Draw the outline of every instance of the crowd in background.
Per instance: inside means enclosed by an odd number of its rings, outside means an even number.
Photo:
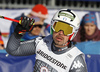
[[[97,17],[96,16],[95,12],[87,12],[87,13],[83,15],[83,16],[80,20],[80,26],[79,30],[74,39],[73,42],[75,44],[82,42],[93,41],[100,41],[100,31],[98,27]],[[30,14],[25,15],[27,14],[23,13],[19,16],[14,19],[19,20],[21,16],[24,17],[24,16],[32,18],[34,18],[37,25],[35,25],[35,27],[31,33],[25,32],[27,33],[23,36],[23,40],[26,40],[34,38],[38,36],[38,35],[45,36],[49,35],[50,33],[50,24],[49,24],[46,22],[43,21],[46,20],[49,15],[48,13],[48,9],[44,8],[45,9],[41,8],[41,4],[37,5],[36,6],[32,8],[31,12],[28,13]],[[12,33],[13,33],[15,28],[17,24],[16,22],[12,22],[10,28],[9,35],[8,36],[10,37]],[[41,10],[43,9],[42,13],[44,14],[42,15],[38,15],[37,12],[38,14],[38,10],[36,11],[37,8]],[[3,44],[2,46],[4,46]],[[38,29],[35,29],[36,28]],[[36,36],[33,36],[34,35]]]

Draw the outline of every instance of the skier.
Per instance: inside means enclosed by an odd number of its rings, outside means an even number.
[[[36,60],[33,72],[87,72],[87,68],[84,55],[78,48],[73,45],[72,44],[71,42],[75,36],[78,30],[80,25],[80,21],[78,17],[75,13],[75,12],[69,9],[59,9],[54,15],[51,21],[51,35],[50,35],[46,37],[38,37],[34,39],[22,42],[20,42],[20,40],[23,35],[25,31],[31,31],[34,26],[34,19],[31,19],[26,17],[22,17],[21,20],[21,26],[19,23],[16,27],[14,32],[9,39],[6,50],[9,54],[16,56],[26,56],[34,54],[36,54]]]

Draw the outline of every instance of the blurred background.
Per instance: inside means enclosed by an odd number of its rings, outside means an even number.
[[[58,9],[65,8],[74,10],[76,12],[80,19],[81,20],[84,15],[89,12],[95,12],[97,19],[97,25],[100,31],[100,0],[0,0],[0,16],[6,16],[4,17],[14,18],[21,15],[23,12],[27,14],[31,11],[32,7],[37,4],[41,4],[45,5],[48,9],[49,17],[44,21],[50,24],[51,19],[53,15]],[[28,60],[24,63],[24,61],[23,64],[20,64],[24,68],[18,68],[19,64],[15,65],[17,64],[14,63],[20,62],[24,60],[24,58],[30,59],[34,60],[32,58],[32,56],[26,57],[21,57],[23,58],[17,57],[18,58],[12,57],[8,58],[3,54],[0,53],[1,60],[0,62],[2,63],[4,59],[9,60],[8,63],[9,61],[8,66],[10,62],[11,63],[10,67],[5,66],[1,65],[0,66],[0,72],[12,72],[12,71],[15,72],[31,72],[32,69],[30,61]],[[100,42],[96,43],[96,42],[92,42],[92,43],[90,43],[86,44],[88,43],[83,44],[83,43],[79,45],[79,47],[83,46],[86,50],[86,48],[92,49],[90,48],[91,44],[93,45],[93,43],[94,43],[95,46],[92,46],[93,47],[94,47],[93,49],[94,51],[96,47],[97,46],[97,50],[95,51],[98,51],[98,55],[96,52],[94,54],[90,53],[89,52],[85,53],[86,59],[88,70],[88,72],[100,72]],[[9,39],[9,29],[11,25],[11,22],[13,22],[8,20],[2,19],[0,19],[0,29],[3,41],[4,41],[4,46],[6,47],[8,39]],[[9,70],[15,68],[16,67],[16,68],[15,71],[11,70],[13,71]],[[29,62],[28,66],[25,66],[28,64],[25,64],[27,62]],[[6,68],[10,71],[5,71],[5,69]],[[30,71],[29,71],[29,67],[31,68]],[[4,62],[4,64],[6,63],[7,65],[7,62]],[[14,64],[15,66],[13,66],[13,62]],[[98,47],[97,45],[95,44],[98,44]],[[0,52],[4,53],[1,51],[0,51]],[[19,69],[19,71],[17,70]],[[21,61],[20,60],[21,58]],[[10,68],[11,67],[13,68]]]
[[[96,11],[100,11],[99,7],[100,9],[100,0],[0,0],[0,8],[4,9],[9,8],[10,9],[15,8],[13,9],[18,8],[31,8],[36,4],[42,4],[46,6],[48,7],[46,8],[51,8],[55,9],[62,8],[67,8],[77,10],[75,9],[80,10],[87,10]]]
[[[84,14],[90,11],[96,12],[97,17],[98,21],[96,22],[99,22],[100,12],[99,14],[100,8],[100,0],[0,0],[0,14],[1,16],[5,16],[10,18],[14,18],[20,15],[24,12],[24,13],[28,13],[30,12],[32,7],[37,4],[41,4],[45,5],[48,9],[49,15],[48,19],[47,19],[44,21],[50,24],[51,19],[54,13],[59,9],[64,8],[71,9],[75,10],[77,14],[78,14],[80,19],[81,19]],[[6,47],[7,39],[8,39],[7,37],[9,36],[7,36],[9,33],[9,28],[11,24],[11,21],[7,21],[7,20],[0,19],[0,23],[1,23],[0,29],[2,33],[5,45]],[[98,24],[99,29],[100,29],[100,25]]]

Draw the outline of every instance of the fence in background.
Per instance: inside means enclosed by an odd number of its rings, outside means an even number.
[[[0,0],[0,8],[4,9],[7,8],[31,8],[36,4],[44,4],[44,5],[48,7],[46,8],[56,8],[54,9],[62,8],[66,8],[78,10],[85,10],[96,11],[100,11],[100,0]]]

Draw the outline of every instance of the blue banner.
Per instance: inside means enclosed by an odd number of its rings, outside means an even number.
[[[79,47],[77,48],[83,52],[83,53],[88,54],[97,54],[98,55],[99,54],[100,56],[100,41],[89,41],[85,42],[80,42],[76,44],[76,47]]]
[[[34,56],[36,55],[24,56],[13,56],[9,55],[7,56],[6,57],[7,53],[0,53],[0,72],[33,72],[33,68],[35,61]]]
[[[100,72],[100,55],[95,55],[97,54],[93,55],[95,54],[89,54],[85,55],[85,57],[87,66],[88,72]]]

